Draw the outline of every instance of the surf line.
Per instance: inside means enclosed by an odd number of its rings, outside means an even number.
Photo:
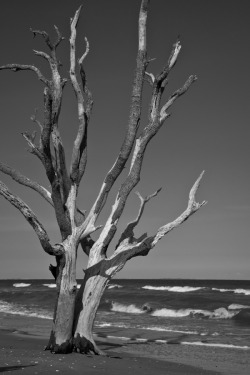
[[[112,335],[102,334],[94,334],[94,335],[97,339],[100,338],[115,339],[123,341],[127,341],[146,343],[152,343],[152,342],[160,344],[166,344],[173,345],[171,344],[184,345],[193,345],[214,347],[218,347],[222,348],[248,350],[250,349],[250,347],[246,346],[240,346],[225,344],[210,343],[202,342],[183,342],[176,340],[170,339],[172,340],[154,339],[139,338],[133,337],[128,337],[120,336],[122,337]]]
[[[112,335],[100,334],[94,334],[94,335],[97,339],[100,338],[104,338],[115,339],[125,341],[130,341],[145,342],[150,342],[163,343],[167,343],[167,340],[155,339],[138,338],[132,337],[116,336]]]

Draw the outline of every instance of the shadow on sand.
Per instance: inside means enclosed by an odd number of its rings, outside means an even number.
[[[0,367],[0,372],[5,372],[17,370],[22,369],[29,367],[33,367],[37,365],[34,364],[30,364],[32,365],[26,365],[10,366]]]

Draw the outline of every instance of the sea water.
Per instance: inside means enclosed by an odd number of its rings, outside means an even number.
[[[177,343],[185,345],[197,345],[229,348],[237,350],[250,350],[250,281],[238,280],[200,280],[160,279],[122,280],[116,279],[109,284],[102,298],[95,321],[95,332],[100,333],[108,330],[109,335],[122,329],[124,339],[134,339],[138,341],[151,341],[153,336],[158,343]],[[52,319],[56,292],[56,284],[51,280],[0,280],[0,312],[19,315],[38,317],[45,319]],[[78,289],[80,286],[80,281],[78,281]]]

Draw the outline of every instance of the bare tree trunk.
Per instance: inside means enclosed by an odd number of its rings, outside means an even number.
[[[54,312],[53,323],[49,342],[46,349],[56,353],[68,353],[72,351],[72,336],[76,294],[77,290],[76,273],[76,248],[74,240],[70,240],[68,244],[65,244],[65,256],[57,260],[56,281],[57,282],[58,294]]]
[[[94,270],[88,269],[85,275],[84,281],[81,287],[77,296],[75,318],[74,338],[73,343],[74,348],[77,352],[98,354],[104,355],[105,353],[100,350],[96,344],[93,335],[93,327],[98,307],[102,296],[109,280],[107,276],[100,274]]]

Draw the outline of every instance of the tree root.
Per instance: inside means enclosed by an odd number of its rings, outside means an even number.
[[[50,353],[57,354],[66,354],[70,353],[75,352],[88,355],[98,355],[107,356],[107,354],[98,347],[94,341],[92,342],[84,337],[81,337],[79,333],[76,337],[66,341],[60,345],[56,343],[55,335],[53,331],[52,330],[51,335],[48,343],[45,347],[44,350],[48,350],[52,352]]]
[[[45,350],[49,350],[54,354],[65,354],[72,353],[73,349],[72,340],[73,339],[67,340],[63,343],[59,345],[60,344],[56,344],[56,341],[55,336],[53,331],[52,330],[48,345],[43,349]]]
[[[78,353],[96,355],[101,355],[106,356],[106,353],[99,349],[97,345],[84,337],[81,337],[79,333],[78,333],[76,337],[73,340],[73,351],[77,352]]]

